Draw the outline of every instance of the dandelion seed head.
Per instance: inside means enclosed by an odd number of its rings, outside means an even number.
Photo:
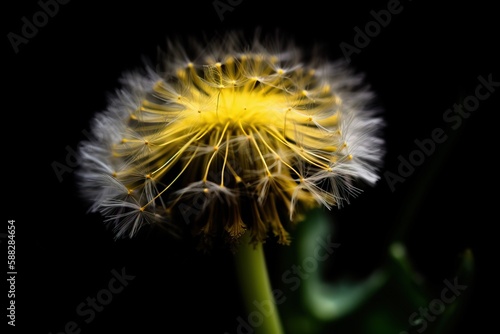
[[[250,233],[253,242],[263,242],[272,234],[282,245],[290,242],[288,231],[309,207],[323,206],[329,209],[340,205],[360,193],[359,182],[374,185],[379,178],[378,170],[384,151],[384,142],[379,136],[383,122],[372,105],[374,96],[365,85],[362,77],[340,61],[334,62],[322,59],[304,59],[298,47],[278,41],[262,42],[257,38],[248,44],[239,33],[228,33],[220,39],[198,47],[198,54],[191,55],[181,43],[169,42],[161,74],[148,67],[143,71],[125,75],[121,82],[123,86],[112,98],[107,109],[95,116],[92,129],[93,138],[80,144],[81,167],[77,173],[82,191],[91,203],[90,210],[101,213],[114,228],[118,237],[133,237],[143,225],[158,222],[185,224],[193,234],[208,242],[220,236],[232,244],[244,233]]]

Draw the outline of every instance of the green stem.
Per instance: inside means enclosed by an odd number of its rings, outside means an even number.
[[[282,326],[272,291],[268,273],[263,249],[263,245],[259,243],[255,245],[250,242],[249,234],[248,232],[243,235],[238,249],[235,254],[235,264],[248,317],[244,317],[245,322],[252,326],[255,334],[284,334]]]

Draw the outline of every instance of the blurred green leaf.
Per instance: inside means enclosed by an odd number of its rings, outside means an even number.
[[[374,272],[366,280],[354,281],[347,278],[337,280],[333,282],[325,280],[323,274],[329,260],[314,258],[314,252],[320,242],[333,244],[333,225],[330,217],[318,209],[308,216],[308,220],[297,234],[296,246],[290,249],[282,271],[292,273],[291,268],[303,267],[302,273],[294,276],[296,290],[286,288],[286,281],[282,281],[281,289],[285,291],[286,301],[281,307],[286,332],[291,334],[300,333],[318,334],[335,332],[352,334],[381,333],[410,333],[418,329],[430,333],[451,333],[467,300],[464,295],[445,306],[445,310],[437,315],[429,314],[431,320],[420,320],[420,309],[428,309],[431,303],[438,305],[435,301],[442,297],[442,290],[437,290],[428,285],[425,279],[415,268],[404,245],[400,242],[395,242],[390,245],[386,264]],[[456,274],[459,283],[469,286],[472,282],[474,266],[472,252],[468,250],[462,255]],[[453,284],[452,276],[447,283]],[[317,266],[311,264],[316,259]]]

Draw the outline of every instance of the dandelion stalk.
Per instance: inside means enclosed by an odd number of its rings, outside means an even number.
[[[272,290],[269,277],[262,243],[253,244],[247,232],[241,239],[241,243],[238,248],[235,254],[235,265],[248,317],[244,317],[244,320],[251,325],[255,324],[253,328],[255,334],[280,334],[284,333],[276,303]]]

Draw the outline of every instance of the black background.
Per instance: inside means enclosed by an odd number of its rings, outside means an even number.
[[[113,4],[72,1],[60,7],[58,13],[15,53],[7,37],[3,38],[4,60],[2,120],[4,219],[1,232],[5,233],[7,219],[16,219],[17,279],[17,329],[28,328],[31,333],[60,333],[68,321],[75,320],[84,333],[124,332],[135,331],[142,333],[197,332],[212,333],[234,332],[237,316],[243,314],[229,254],[223,252],[204,255],[156,230],[142,234],[137,240],[116,242],[97,216],[87,214],[85,205],[77,196],[72,172],[64,173],[60,182],[53,168],[54,161],[67,165],[67,147],[75,149],[92,116],[106,107],[107,96],[117,88],[120,74],[143,64],[143,57],[153,60],[168,37],[209,35],[231,29],[274,31],[275,27],[293,37],[297,44],[307,48],[320,43],[331,60],[343,57],[339,44],[345,42],[353,45],[356,25],[362,29],[372,18],[369,11],[386,9],[388,1],[337,1],[327,2],[254,1],[244,0],[220,19],[211,1],[117,2]],[[331,276],[346,272],[361,278],[383,263],[388,245],[402,223],[401,210],[415,197],[414,186],[429,182],[426,195],[411,216],[412,220],[403,237],[417,270],[438,290],[444,279],[453,277],[458,255],[469,246],[475,255],[477,280],[469,307],[460,320],[459,332],[481,329],[493,320],[493,311],[486,302],[496,303],[498,293],[488,270],[499,262],[490,258],[495,250],[496,200],[498,136],[498,91],[493,94],[455,131],[443,120],[444,111],[474,92],[480,75],[500,82],[498,43],[498,18],[492,5],[477,1],[437,3],[413,0],[400,2],[404,9],[357,54],[352,55],[352,67],[365,75],[385,111],[387,151],[382,172],[397,172],[399,155],[407,157],[416,147],[413,140],[429,138],[432,130],[438,127],[455,139],[452,146],[444,144],[392,192],[383,176],[376,187],[368,189],[348,207],[332,212],[338,222],[336,239],[343,244]],[[85,324],[75,311],[78,304],[107,286],[113,268],[136,277],[90,324]],[[29,18],[41,8],[35,0],[3,5],[4,37],[10,32],[20,34],[23,15]],[[426,181],[425,175],[443,153],[443,159],[433,179]],[[269,253],[276,252],[276,247],[269,244]]]

